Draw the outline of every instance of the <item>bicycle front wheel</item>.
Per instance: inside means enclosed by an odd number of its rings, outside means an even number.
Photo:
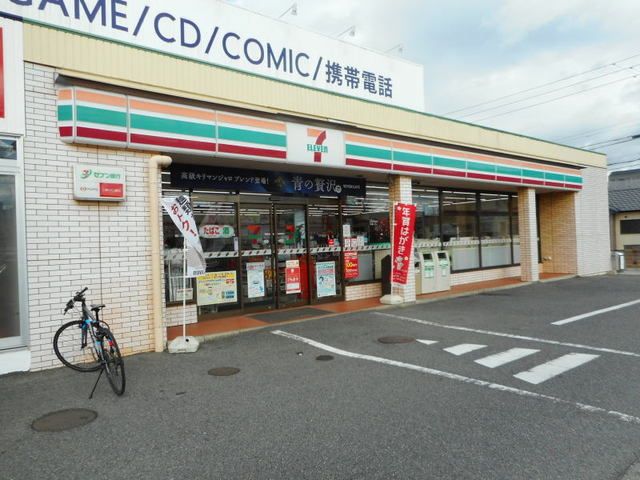
[[[101,360],[99,359],[88,331],[82,330],[87,327],[79,320],[75,320],[67,323],[61,326],[57,331],[54,337],[53,344],[54,351],[59,360],[66,366],[74,370],[82,372],[91,372],[100,370],[102,367]],[[83,346],[83,332],[87,345]]]
[[[123,395],[126,383],[125,376],[124,363],[118,346],[114,336],[110,330],[106,330],[102,343],[102,352],[104,360],[104,367],[107,378],[114,392],[118,395]]]

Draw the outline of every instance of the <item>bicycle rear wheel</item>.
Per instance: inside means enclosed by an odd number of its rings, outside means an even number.
[[[126,383],[125,376],[124,363],[118,346],[114,336],[110,330],[106,330],[102,342],[102,349],[104,360],[104,367],[107,378],[114,392],[119,396],[124,393]]]
[[[54,337],[53,344],[54,351],[59,360],[66,366],[74,370],[82,372],[91,372],[100,370],[102,366],[101,362],[97,355],[90,336],[87,331],[86,334],[87,345],[83,347],[82,342],[83,328],[85,328],[82,321],[76,320],[67,323],[61,326],[57,331]]]

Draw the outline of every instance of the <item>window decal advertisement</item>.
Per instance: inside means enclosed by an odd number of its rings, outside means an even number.
[[[285,268],[285,290],[287,294],[301,293],[301,273],[300,264],[299,260],[287,260]]]
[[[358,251],[344,251],[344,275],[345,279],[353,279],[359,277],[359,270]]]
[[[213,272],[197,277],[197,305],[201,306],[233,303],[237,303],[237,290],[236,271],[222,271],[220,272]]]
[[[316,274],[317,296],[319,298],[334,296],[336,295],[336,273],[335,262],[331,261],[327,262],[320,262],[316,263]]]
[[[251,262],[246,264],[247,276],[247,294],[248,298],[260,298],[265,296],[265,278],[264,274],[265,266],[264,262]]]

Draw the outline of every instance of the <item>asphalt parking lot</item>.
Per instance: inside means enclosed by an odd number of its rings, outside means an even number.
[[[195,355],[144,354],[126,358],[128,388],[123,398],[114,396],[105,381],[100,384],[92,401],[87,399],[96,376],[63,369],[0,377],[0,477],[8,479],[53,478],[394,479],[631,479],[628,470],[640,454],[640,301],[640,281],[635,276],[609,276],[566,280],[429,303],[348,314],[270,328],[204,344]],[[48,412],[69,408],[89,408],[99,413],[94,423],[59,433],[35,432],[30,423]],[[236,376],[216,377],[207,374],[209,368],[233,365],[241,370]],[[379,337],[400,336],[415,340],[404,344],[382,344]],[[332,355],[332,361],[317,361],[318,355]]]

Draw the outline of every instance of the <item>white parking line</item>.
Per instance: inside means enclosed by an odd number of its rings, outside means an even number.
[[[586,363],[594,359],[599,357],[599,355],[595,355],[576,353],[571,353],[539,365],[529,370],[514,375],[513,376],[529,383],[537,385],[547,380]]]
[[[380,357],[356,353],[340,349],[300,336],[279,330],[275,330],[270,333],[313,346],[313,347],[345,357],[359,359],[402,368],[449,379],[464,383],[531,398],[545,400],[558,404],[570,405],[581,411],[592,413],[601,413],[623,421],[640,425],[640,418],[623,413],[581,403],[565,400],[560,398],[489,382],[460,375]]]
[[[486,348],[486,345],[472,344],[460,344],[451,347],[445,348],[443,350],[454,355],[459,356],[479,349]]]
[[[598,310],[575,316],[565,319],[550,323],[557,326],[564,325],[578,321],[587,318],[609,312],[629,307],[640,303],[640,299],[637,300],[621,304]]]
[[[373,312],[373,314],[386,317],[418,323],[424,325],[442,328],[481,334],[528,341],[569,347],[627,356],[636,357],[640,357],[640,354],[636,353],[601,347],[597,347],[586,345],[570,343],[524,336],[509,334],[500,332],[488,331],[465,327],[441,324],[424,320],[379,312]]]
[[[518,348],[514,348],[476,360],[474,362],[489,368],[494,368],[520,359],[538,352],[540,351],[536,349]]]
[[[417,342],[427,345],[432,345],[438,343],[438,341],[429,340],[423,339],[416,339]]]

